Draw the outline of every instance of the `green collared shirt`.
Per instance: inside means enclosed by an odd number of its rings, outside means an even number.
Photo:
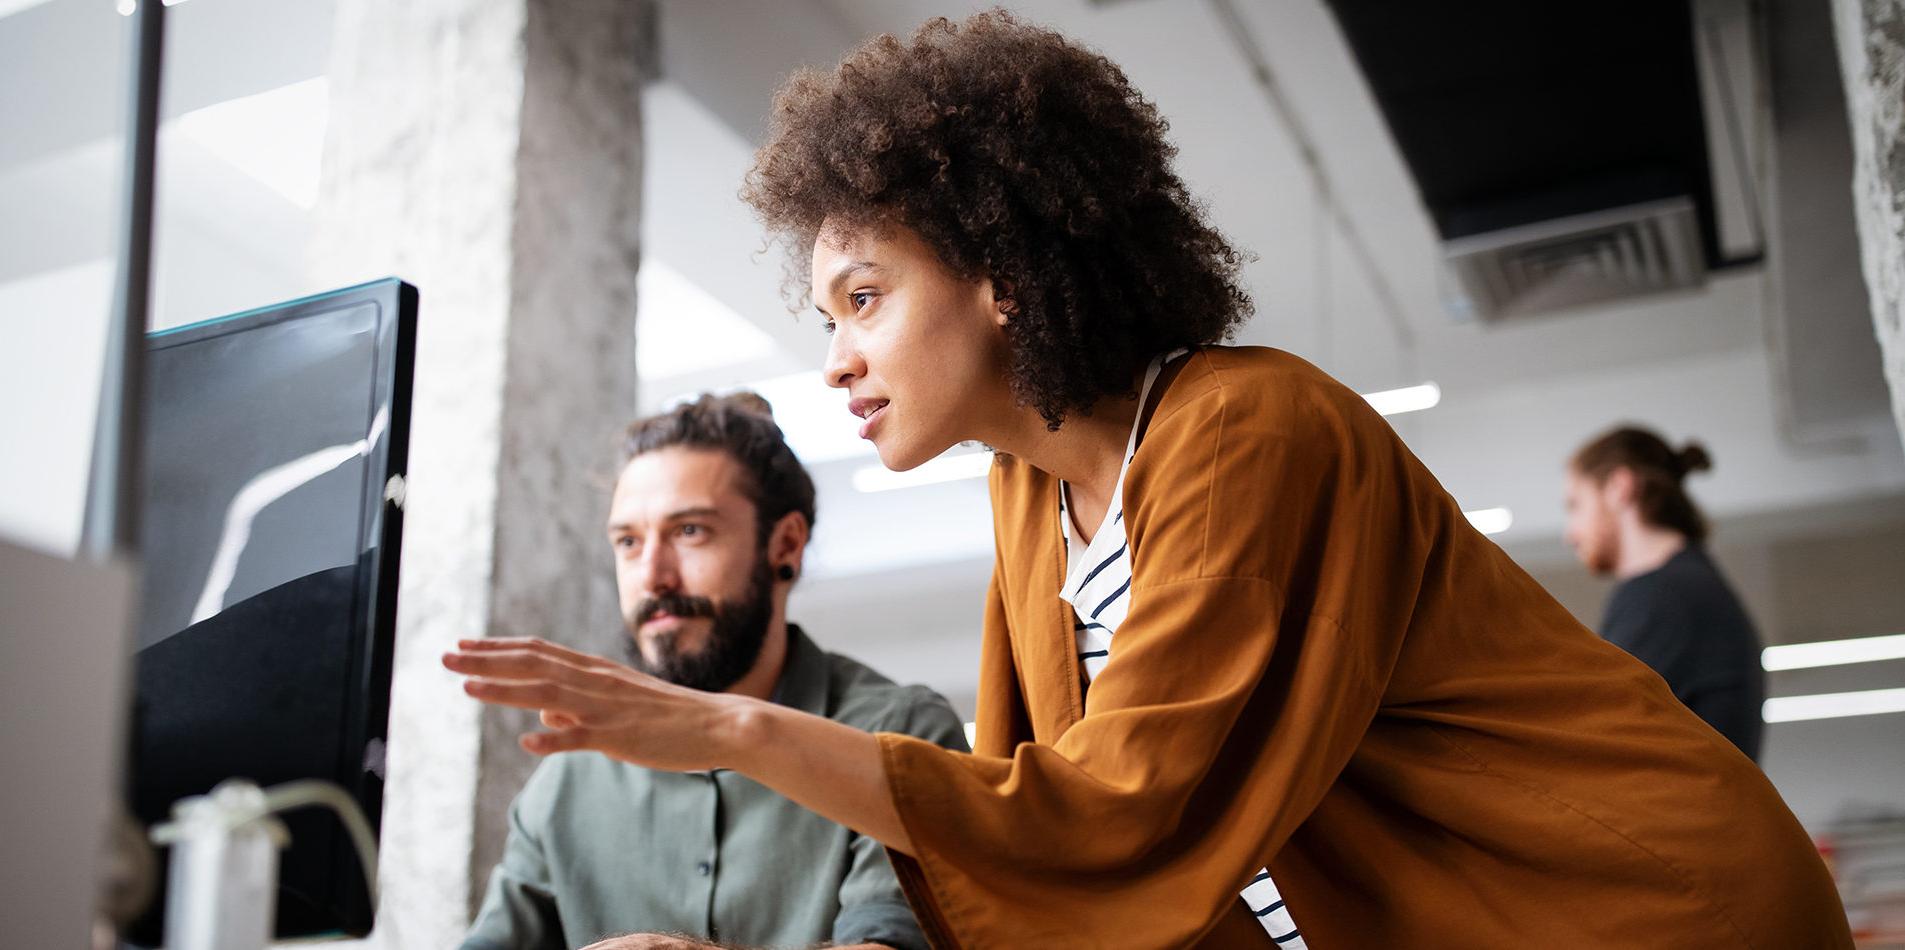
[[[633,766],[593,752],[553,755],[541,764],[511,806],[508,842],[462,950],[552,950],[581,947],[614,935],[639,932],[681,933],[748,947],[807,947],[830,941],[841,945],[874,942],[905,950],[927,947],[880,843],[826,820],[735,771],[669,773]],[[963,726],[946,700],[922,686],[900,686],[853,660],[825,652],[790,624],[787,655],[775,701],[871,732],[903,732],[966,752]]]

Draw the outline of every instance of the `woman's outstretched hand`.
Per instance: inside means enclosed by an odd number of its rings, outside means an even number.
[[[747,697],[683,688],[610,661],[535,638],[464,640],[442,658],[446,667],[467,677],[464,690],[476,699],[495,704],[539,711],[546,730],[522,736],[522,747],[538,755],[589,749],[638,766],[671,771],[731,769],[750,776],[805,807],[908,854],[912,846],[887,784],[878,739],[873,735],[822,717]]]
[[[733,767],[723,753],[735,747],[736,720],[755,699],[682,688],[616,663],[536,638],[459,640],[457,650],[443,654],[443,666],[467,677],[463,687],[468,694],[487,703],[539,711],[545,731],[524,734],[521,745],[535,755],[588,749],[640,766],[671,771],[691,771]]]

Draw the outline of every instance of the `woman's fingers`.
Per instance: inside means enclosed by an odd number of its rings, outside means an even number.
[[[448,669],[465,675],[508,680],[549,680],[599,692],[610,680],[605,671],[591,666],[579,666],[541,650],[518,648],[520,649],[471,652],[456,651],[444,654],[443,663]]]
[[[600,712],[602,702],[599,697],[563,684],[546,680],[527,681],[486,679],[469,679],[464,684],[465,692],[475,698],[492,704],[541,711],[545,717],[554,714],[575,722],[586,721]]]
[[[591,669],[614,665],[603,658],[572,649],[540,638],[484,638],[459,640],[457,644],[458,651],[466,653],[492,653],[514,651],[527,651],[541,654],[574,666]]]
[[[521,736],[520,744],[528,752],[539,755],[547,755],[561,752],[587,750],[602,750],[598,743],[599,735],[585,728],[569,728],[555,731],[531,733]]]
[[[544,643],[524,640],[444,653],[444,666],[466,677],[463,688],[471,696],[486,703],[536,711],[547,730],[522,737],[523,748],[539,755],[587,748],[636,765],[679,771],[708,768],[713,750],[706,734],[718,697],[670,684],[604,660],[589,668],[571,661],[577,654]]]

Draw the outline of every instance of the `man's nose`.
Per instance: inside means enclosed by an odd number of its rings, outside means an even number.
[[[637,585],[648,595],[653,596],[676,592],[680,585],[680,578],[672,557],[665,544],[653,544],[646,548],[637,562]]]

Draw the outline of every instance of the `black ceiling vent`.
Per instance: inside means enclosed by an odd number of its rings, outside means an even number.
[[[1687,0],[1612,0],[1591,4],[1508,2],[1421,3],[1398,0],[1329,0],[1442,239],[1445,260],[1463,295],[1453,305],[1485,320],[1497,320],[1608,299],[1700,285],[1719,254],[1692,10]]]

